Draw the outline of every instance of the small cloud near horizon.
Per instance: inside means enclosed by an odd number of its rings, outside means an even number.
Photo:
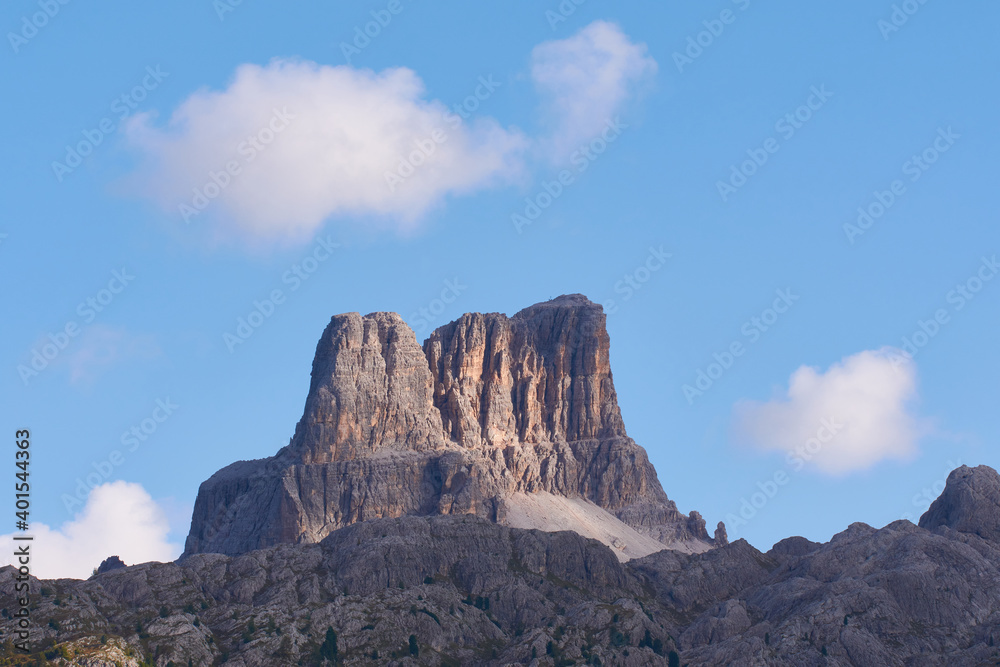
[[[34,536],[32,552],[32,574],[43,579],[69,578],[85,579],[91,576],[93,570],[107,557],[117,555],[128,565],[153,561],[168,562],[176,559],[182,551],[180,544],[169,543],[170,524],[166,512],[139,484],[119,480],[103,484],[93,489],[81,511],[56,529],[41,523],[32,523],[26,533],[9,534],[2,537],[4,543],[13,544],[13,537],[28,534]],[[8,554],[2,562],[16,566],[12,556]]]
[[[734,406],[733,432],[736,439],[746,442],[763,452],[785,452],[787,459],[829,475],[840,476],[869,469],[886,460],[909,461],[916,455],[918,442],[928,428],[914,413],[913,405],[917,398],[916,368],[914,362],[892,347],[860,352],[831,365],[826,371],[803,365],[791,375],[785,395],[766,402],[743,400]]]

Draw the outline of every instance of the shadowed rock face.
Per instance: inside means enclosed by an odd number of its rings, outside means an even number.
[[[339,664],[506,665],[598,664],[632,666],[684,664],[724,667],[813,667],[982,666],[1000,664],[1000,542],[978,534],[1000,496],[1000,476],[988,468],[955,471],[938,503],[957,496],[964,531],[941,523],[930,530],[899,520],[879,530],[857,522],[824,544],[788,537],[763,554],[743,540],[693,555],[665,549],[622,564],[607,546],[572,532],[545,532],[506,527],[474,516],[408,516],[355,523],[314,544],[284,544],[235,556],[198,554],[174,563],[147,563],[100,573],[87,580],[31,581],[31,591],[45,591],[33,600],[33,617],[54,622],[33,627],[32,642],[40,651],[54,642],[79,655],[78,664],[101,665],[179,664],[295,665],[320,664],[319,647],[328,627],[337,632]],[[14,587],[0,587],[0,607],[18,609]],[[0,634],[16,636],[18,618],[0,615]],[[420,658],[411,658],[407,639],[415,636]],[[8,565],[0,575],[9,579],[17,573]],[[966,486],[983,492],[966,496]]]
[[[118,569],[126,568],[125,564],[117,555],[111,556],[104,560],[97,568],[97,574],[101,574]]]
[[[395,313],[348,314],[332,317],[317,346],[305,409],[289,445],[268,460],[235,463],[212,476],[200,488],[184,555],[209,552],[235,554],[284,543],[317,542],[333,531],[359,521],[408,515],[473,514],[500,523],[519,494],[548,493],[588,501],[629,527],[667,546],[697,552],[725,542],[724,529],[712,541],[699,514],[683,516],[666,496],[643,449],[627,436],[619,409],[610,366],[610,344],[601,307],[576,294],[526,308],[510,318],[501,314],[468,314],[434,331],[421,348],[410,328]]]
[[[669,615],[648,594],[643,580],[618,561],[606,546],[571,532],[550,533],[512,529],[472,516],[408,517],[353,524],[315,544],[282,545],[234,556],[198,554],[176,563],[139,565],[78,581],[45,582],[50,595],[38,598],[37,614],[56,623],[33,628],[33,644],[55,641],[87,657],[87,665],[115,665],[109,646],[126,645],[135,658],[117,663],[137,667],[158,654],[157,664],[276,666],[323,664],[316,652],[329,626],[338,634],[338,665],[485,665],[532,664],[533,657],[557,655],[584,665],[592,654],[604,664],[637,667],[668,664],[669,651],[674,650]],[[16,609],[13,587],[0,587],[0,605]],[[17,619],[0,616],[0,632],[14,632]],[[419,659],[411,658],[407,642],[412,634],[419,645]],[[0,576],[11,578],[14,568],[0,568]],[[650,640],[643,648],[635,645],[646,637]],[[32,591],[43,585],[34,579]]]
[[[986,466],[973,467],[961,466],[950,473],[945,490],[932,504],[918,522],[921,527],[931,530],[944,526],[963,533],[970,533],[991,541],[1000,542],[1000,478],[994,470]]]

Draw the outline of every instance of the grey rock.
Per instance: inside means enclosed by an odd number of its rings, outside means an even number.
[[[744,591],[765,582],[776,564],[742,539],[704,554],[689,555],[668,551],[662,551],[629,563],[634,570],[645,575],[657,591],[660,599],[683,614],[700,613],[712,605],[736,598]]]
[[[352,523],[315,543],[278,545],[237,555],[194,554],[174,564],[147,563],[101,573],[86,581],[32,581],[31,590],[46,592],[32,601],[35,652],[61,648],[79,653],[70,664],[101,665],[231,664],[248,666],[314,664],[328,627],[337,632],[340,663],[347,665],[561,664],[666,665],[673,651],[681,664],[752,666],[980,666],[1000,663],[1000,543],[942,523],[929,529],[899,520],[879,530],[857,522],[823,545],[790,537],[763,554],[743,540],[693,555],[667,549],[622,564],[605,545],[568,531],[551,533],[505,527],[473,515],[435,515],[377,519]],[[977,494],[973,503],[958,502],[963,527],[989,525],[988,506]],[[942,498],[964,498],[965,474],[952,475]],[[0,608],[16,609],[12,587],[0,588]],[[9,614],[0,615],[0,631],[10,637],[17,623]],[[416,635],[420,656],[409,656],[408,636]],[[14,576],[10,567],[0,569],[1,577]]]
[[[468,514],[503,523],[507,497],[542,492],[590,501],[633,529],[667,546],[699,551],[714,545],[698,512],[683,516],[664,492],[644,450],[628,437],[620,414],[610,366],[610,344],[603,310],[580,295],[569,295],[525,309],[511,317],[500,314],[468,314],[434,331],[422,347],[400,316],[390,313],[335,315],[317,345],[304,412],[287,447],[269,459],[234,463],[215,474],[199,488],[184,556],[213,551],[233,555],[280,544],[318,542],[331,533],[362,520],[413,515]]]
[[[979,665],[1000,662],[1000,650],[995,646],[1000,634],[1000,549],[981,538],[945,528],[945,534],[934,534],[903,520],[877,530],[857,523],[826,544],[814,547],[798,542],[767,554],[780,562],[762,582],[747,587],[701,614],[680,637],[683,659],[698,665]],[[744,623],[741,611],[731,603],[742,602],[752,625],[736,630]],[[723,548],[700,557],[732,557]],[[710,594],[699,602],[712,602]]]
[[[962,466],[950,473],[946,486],[940,497],[935,500],[919,521],[919,525],[930,530],[943,526],[965,533],[970,533],[991,541],[1000,542],[1000,475],[994,470],[986,466],[980,466],[973,468]]]
[[[798,536],[783,539],[772,546],[772,549],[767,552],[767,556],[781,560],[792,559],[804,556],[814,551],[822,545]]]
[[[714,542],[716,546],[724,546],[729,544],[726,528],[724,523],[720,521],[717,525],[714,535]]]
[[[353,524],[314,544],[280,545],[235,556],[197,553],[177,563],[149,563],[103,573],[88,580],[44,582],[48,595],[39,599],[34,618],[54,620],[54,624],[36,628],[35,645],[40,651],[56,645],[72,647],[102,636],[159,666],[221,663],[251,666],[311,664],[329,626],[338,634],[338,656],[345,665],[386,664],[551,664],[555,658],[619,665],[667,665],[665,653],[675,648],[669,623],[637,577],[604,545],[571,532],[549,533],[508,528],[473,516],[433,516],[375,520]],[[0,589],[0,605],[13,609],[13,590]],[[407,645],[410,634],[418,637],[419,659],[410,657]],[[16,621],[0,617],[0,630],[8,634]],[[0,569],[0,576],[10,577],[13,569]]]
[[[96,574],[102,574],[113,570],[125,568],[125,564],[116,554],[106,559],[98,566]]]

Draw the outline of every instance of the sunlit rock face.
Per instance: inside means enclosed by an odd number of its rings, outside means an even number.
[[[422,345],[397,313],[347,314],[334,316],[317,344],[304,412],[288,445],[270,459],[232,464],[214,475],[200,487],[185,554],[208,552],[235,554],[283,543],[317,542],[335,530],[360,521],[409,515],[472,514],[503,524],[513,509],[519,528],[569,526],[606,542],[622,559],[668,547],[694,554],[726,541],[710,539],[699,514],[681,515],[665,494],[643,449],[628,437],[620,413],[610,365],[610,342],[602,308],[580,295],[568,295],[526,309],[514,315],[470,313],[436,330]],[[550,509],[576,507],[580,513],[573,521],[538,515],[539,502],[531,494],[552,494],[584,505],[544,501]]]

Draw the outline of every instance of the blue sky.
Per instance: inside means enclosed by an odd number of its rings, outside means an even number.
[[[762,549],[791,534],[824,541],[856,520],[879,526],[904,516],[915,520],[958,463],[1000,465],[994,414],[1000,280],[989,281],[999,244],[995,213],[999,48],[990,29],[1000,17],[996,3],[846,2],[826,5],[721,1],[690,7],[651,2],[494,4],[389,2],[268,4],[183,1],[167,4],[15,1],[2,9],[6,204],[0,251],[8,319],[1,330],[3,426],[32,429],[32,516],[69,545],[120,497],[152,517],[151,542],[182,543],[199,483],[233,460],[265,457],[286,444],[303,406],[314,345],[331,314],[397,310],[420,336],[468,311],[508,313],[561,294],[580,292],[607,306],[616,386],[628,431],[647,451],[670,498]],[[850,423],[802,467],[784,454],[816,433],[826,417]],[[224,338],[276,289],[283,297],[260,327],[238,345]],[[64,502],[91,473],[118,490],[90,508]],[[35,375],[22,373],[51,336],[66,346]],[[212,173],[221,193],[195,214],[196,192],[212,192]],[[122,442],[122,434],[145,422],[145,440]],[[458,294],[442,311],[435,302],[445,289]],[[912,359],[893,351],[917,336]],[[696,395],[699,371],[717,376]],[[110,536],[92,549],[114,551]],[[358,134],[346,149],[343,127]]]

